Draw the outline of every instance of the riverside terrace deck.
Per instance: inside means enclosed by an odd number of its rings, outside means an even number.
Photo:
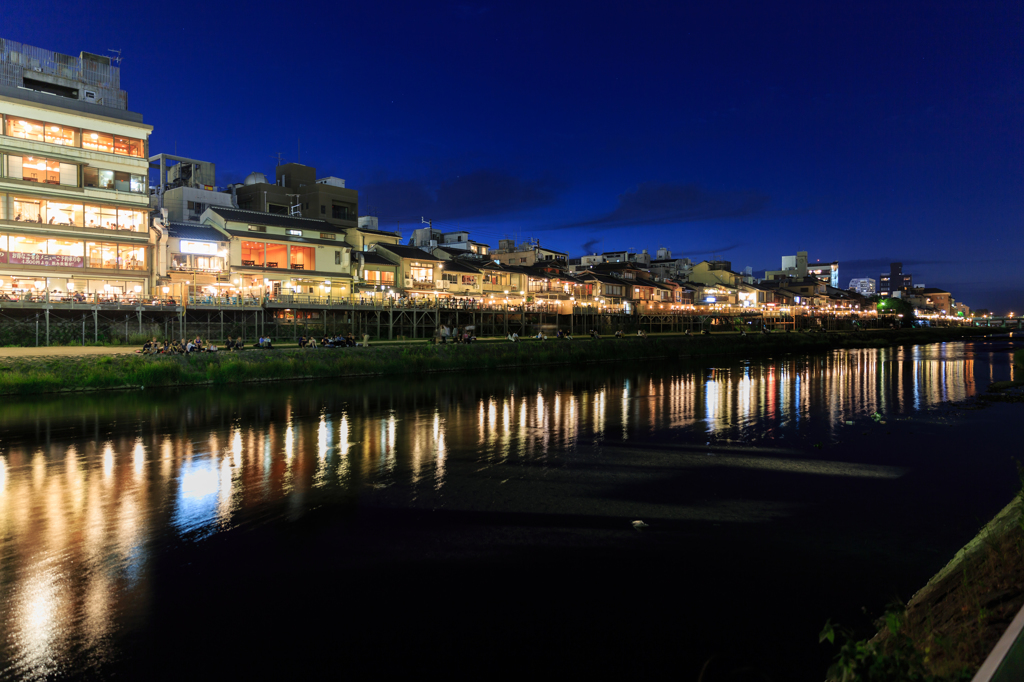
[[[58,345],[116,340],[134,344],[140,337],[183,338],[195,334],[215,340],[241,336],[247,343],[262,335],[281,340],[341,333],[368,334],[373,339],[429,339],[441,325],[470,328],[477,336],[533,335],[542,330],[552,336],[559,329],[577,335],[596,329],[606,335],[620,329],[625,333],[697,331],[819,329],[833,330],[890,326],[891,319],[871,313],[847,314],[806,311],[752,312],[739,309],[695,310],[657,310],[630,313],[587,304],[574,306],[572,314],[552,312],[543,303],[490,304],[468,299],[387,299],[383,302],[355,297],[340,299],[291,294],[269,299],[234,297],[190,297],[187,301],[139,299],[135,297],[42,296],[0,301],[0,345]]]

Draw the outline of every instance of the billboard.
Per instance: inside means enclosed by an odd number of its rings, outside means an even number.
[[[6,261],[0,256],[0,263],[50,267],[69,267],[84,268],[84,256],[78,256],[14,252],[6,252]]]

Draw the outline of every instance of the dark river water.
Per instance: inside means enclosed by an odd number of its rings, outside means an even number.
[[[258,385],[182,392],[153,391],[37,399],[2,399],[0,431],[0,678],[156,678],[373,674],[671,674],[680,680],[723,679],[745,665],[767,680],[820,679],[837,649],[817,642],[826,618],[864,630],[889,602],[908,598],[1014,494],[1022,419],[1018,404],[972,410],[972,397],[1013,374],[1010,339],[747,360],[564,369],[489,375],[460,374]]]

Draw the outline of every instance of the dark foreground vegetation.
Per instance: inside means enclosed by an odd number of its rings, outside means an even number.
[[[244,382],[380,375],[579,364],[720,355],[760,356],[777,353],[813,353],[838,348],[867,348],[948,341],[985,335],[986,330],[967,328],[876,330],[870,332],[683,335],[616,338],[506,342],[435,345],[423,342],[374,346],[368,348],[261,350],[175,355],[70,356],[3,359],[0,363],[0,394],[30,394],[66,391],[240,383]]]

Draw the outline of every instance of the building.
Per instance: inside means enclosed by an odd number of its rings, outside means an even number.
[[[462,231],[442,232],[430,226],[414,230],[409,245],[430,252],[437,247],[441,246],[464,251],[483,257],[487,257],[490,251],[489,245],[471,240],[468,231]]]
[[[781,269],[777,271],[766,271],[765,276],[765,280],[796,279],[801,279],[807,276],[808,268],[808,260],[806,251],[801,251],[792,256],[783,256],[781,260]]]
[[[601,254],[603,258],[603,262],[612,263],[631,263],[645,268],[650,266],[651,259],[646,249],[642,250],[639,254],[630,249],[625,251],[607,252]]]
[[[876,281],[871,278],[855,278],[850,281],[848,289],[856,292],[863,296],[868,297],[874,296],[876,292]]]
[[[568,263],[568,254],[541,247],[538,240],[532,240],[516,245],[513,239],[499,240],[499,249],[491,251],[491,256],[500,263],[515,266],[530,267],[538,263],[542,263],[565,268]]]
[[[275,183],[270,183],[262,173],[255,172],[250,174],[241,185],[232,185],[237,195],[237,207],[246,210],[326,221],[340,229],[353,229],[358,227],[358,191],[345,187],[345,180],[331,176],[316,179],[316,168],[296,163],[288,163],[275,167]]]
[[[344,297],[353,294],[352,245],[345,241],[345,231],[326,221],[222,207],[210,207],[203,213],[203,223],[214,228],[230,239],[228,250],[230,274],[225,283],[229,292],[248,296],[278,298],[283,295],[302,294],[324,297]]]
[[[147,146],[152,127],[143,123],[143,115],[127,110],[127,94],[120,86],[120,70],[109,58],[84,52],[74,57],[0,38],[0,292],[17,296],[34,291],[64,297],[70,293],[110,297],[144,298],[151,294],[150,274],[154,248],[150,229]]]
[[[237,206],[230,193],[221,192],[216,185],[215,164],[203,161],[162,153],[150,157],[149,161],[152,167],[157,168],[159,173],[158,184],[151,189],[150,202],[151,209],[167,209],[167,221],[174,223],[192,222],[199,223],[202,215],[206,209],[212,206],[231,208]]]
[[[884,297],[901,297],[904,289],[912,288],[913,284],[912,275],[903,273],[902,268],[902,263],[898,262],[894,262],[890,264],[890,269],[889,273],[882,273],[880,277],[878,295]]]

